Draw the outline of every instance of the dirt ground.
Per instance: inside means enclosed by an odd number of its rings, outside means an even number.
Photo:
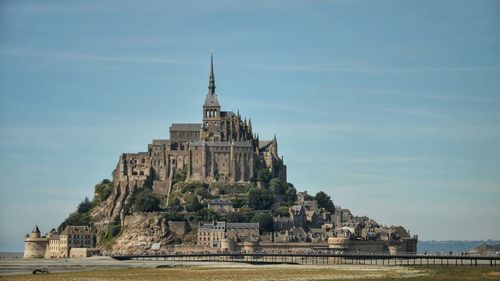
[[[500,280],[500,268],[480,267],[417,267],[388,266],[348,265],[255,265],[239,263],[191,262],[184,263],[178,262],[117,261],[107,258],[89,258],[91,259],[41,260],[0,260],[0,280],[47,280],[56,281],[60,280],[83,281],[95,280],[99,281],[158,280],[216,280],[220,281],[231,280],[243,281],[272,280],[352,280],[417,280],[421,281],[428,280]],[[49,270],[50,274],[36,275],[30,274],[36,268]]]

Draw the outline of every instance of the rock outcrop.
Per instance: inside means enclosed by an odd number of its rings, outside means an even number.
[[[172,244],[179,237],[168,227],[169,223],[161,214],[155,213],[137,213],[133,215],[125,216],[122,223],[122,227],[121,231],[110,248],[103,251],[104,254],[140,254],[151,253],[156,251],[152,249],[153,244],[158,243],[162,246],[162,249],[168,249],[168,245]]]

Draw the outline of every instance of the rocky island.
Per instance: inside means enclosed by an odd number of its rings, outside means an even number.
[[[413,236],[402,226],[385,226],[366,216],[354,216],[350,211],[335,204],[329,195],[324,192],[313,194],[298,192],[295,186],[287,181],[287,172],[283,157],[279,155],[277,138],[264,140],[253,130],[251,119],[243,118],[239,112],[222,111],[216,91],[213,59],[212,55],[208,91],[201,110],[202,123],[173,123],[170,127],[170,139],[152,140],[145,152],[123,153],[119,158],[111,180],[103,180],[95,186],[95,193],[92,201],[86,198],[78,207],[59,227],[42,237],[37,226],[25,239],[25,257],[74,257],[87,256],[99,252],[107,255],[211,252],[301,252],[318,251],[378,253],[416,253],[417,237]]]

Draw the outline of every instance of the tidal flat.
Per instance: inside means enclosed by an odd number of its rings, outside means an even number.
[[[303,265],[281,264],[254,265],[243,263],[192,262],[132,261],[118,261],[108,258],[99,257],[84,259],[40,260],[0,260],[0,280],[19,280],[88,281],[93,280],[102,281],[173,280],[229,280],[247,281],[266,280],[366,280],[434,280],[500,280],[500,269],[485,266],[475,267],[417,267],[395,266],[345,265]],[[42,269],[49,270],[49,274],[34,275],[30,273],[35,269]]]

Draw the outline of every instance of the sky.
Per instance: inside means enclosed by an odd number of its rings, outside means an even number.
[[[252,1],[2,1],[0,5],[0,204],[0,251],[22,251],[24,234],[38,224],[44,233],[59,225],[85,196],[92,197],[95,183],[111,175],[121,153],[145,151],[152,139],[168,138],[168,128],[172,122],[200,122],[208,84],[210,49],[214,49],[215,75],[218,97],[223,110],[239,110],[244,117],[251,118],[254,131],[263,139],[271,139],[275,133],[288,170],[288,180],[299,189],[314,194],[322,189],[331,196],[335,204],[349,209],[356,215],[366,215],[385,225],[403,225],[422,240],[463,240],[500,239],[500,1],[417,0]]]

